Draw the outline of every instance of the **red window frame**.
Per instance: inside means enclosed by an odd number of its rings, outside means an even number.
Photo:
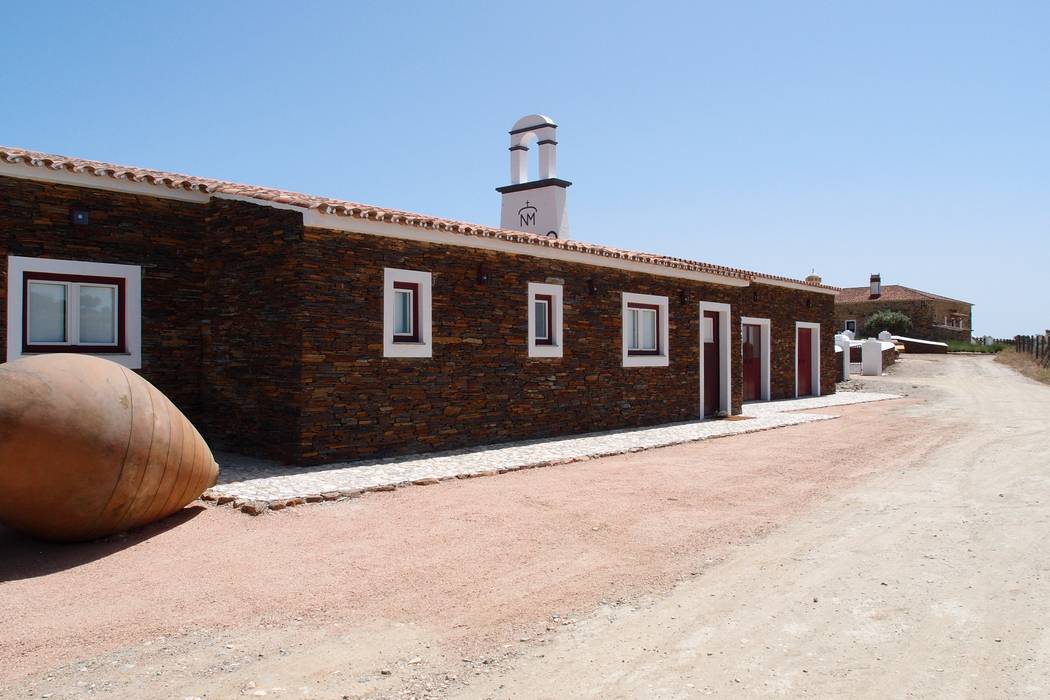
[[[415,283],[399,281],[393,281],[393,289],[398,290],[412,291],[412,334],[398,334],[396,331],[392,332],[392,339],[394,343],[420,343],[419,318],[419,310],[420,306],[419,293],[419,284]]]
[[[533,304],[535,309],[535,301],[544,301],[546,305],[547,338],[534,337],[536,346],[551,346],[555,345],[553,318],[553,314],[554,296],[550,294],[535,294],[533,298]]]
[[[656,304],[650,304],[635,302],[628,302],[627,309],[640,309],[651,310],[655,312],[656,324],[654,337],[656,342],[656,348],[652,350],[636,349],[628,348],[628,356],[652,356],[661,355],[661,306]]]
[[[107,277],[26,271],[23,276],[22,321],[22,353],[86,353],[123,354],[127,353],[126,321],[126,279],[121,277]],[[90,345],[69,343],[58,345],[34,345],[29,342],[28,327],[29,286],[31,281],[41,281],[113,285],[117,287],[117,345]],[[67,338],[70,329],[67,327]]]

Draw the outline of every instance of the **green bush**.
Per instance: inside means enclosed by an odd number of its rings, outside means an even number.
[[[870,338],[876,338],[881,331],[888,331],[893,335],[907,335],[912,327],[911,319],[904,313],[892,310],[881,310],[868,317],[862,330],[864,335]]]

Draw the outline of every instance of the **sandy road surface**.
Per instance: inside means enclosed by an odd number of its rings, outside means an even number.
[[[932,402],[908,410],[929,425],[929,452],[914,464],[880,475],[826,503],[767,537],[737,551],[698,580],[682,583],[670,596],[644,606],[595,617],[551,645],[541,657],[520,661],[511,670],[462,691],[466,697],[690,697],[703,694],[747,696],[1011,698],[1050,696],[1050,387],[1029,381],[987,358],[954,357],[909,359],[904,373],[932,391]],[[884,378],[875,384],[900,385]]]
[[[1045,587],[1048,486],[1045,475],[1050,392],[982,358],[908,359],[873,388],[908,391],[909,399],[828,410],[841,419],[485,479],[445,483],[249,518],[225,509],[196,510],[123,539],[73,547],[45,546],[0,530],[0,697],[442,697],[456,693],[481,697],[685,697],[710,692],[732,695],[904,694],[988,697],[1046,693]]]

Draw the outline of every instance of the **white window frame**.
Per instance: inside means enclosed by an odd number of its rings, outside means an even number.
[[[741,317],[741,331],[744,325],[760,325],[760,341],[761,345],[760,362],[760,385],[761,401],[771,401],[771,322],[769,318]]]
[[[705,312],[716,312],[718,316],[719,330],[719,360],[720,378],[719,382],[722,390],[719,397],[719,405],[715,410],[716,417],[719,412],[724,412],[728,416],[732,411],[732,356],[731,325],[732,309],[729,303],[702,301],[699,304],[700,347],[699,358],[699,397],[700,409],[699,418],[704,421],[706,410],[704,403],[704,353],[703,349]]]
[[[432,274],[427,272],[388,268],[384,268],[383,320],[383,337],[384,357],[413,358],[432,358]],[[417,285],[419,314],[418,342],[395,342],[394,328],[396,295],[394,289],[394,282],[403,282]]]
[[[657,367],[669,365],[669,308],[668,297],[663,296],[622,292],[622,311],[621,315],[622,337],[622,367]],[[628,321],[629,313],[628,306],[632,303],[654,305],[658,307],[658,354],[635,355],[629,354],[629,346],[630,342]]]
[[[806,328],[813,330],[813,336],[811,348],[811,364],[813,393],[812,397],[821,396],[821,371],[820,366],[821,350],[820,323],[795,321],[795,350],[794,354],[795,378],[795,397],[799,398],[798,365],[798,345],[799,329]]]
[[[25,305],[23,280],[25,272],[77,276],[120,278],[124,279],[124,296],[123,302],[125,313],[125,352],[101,352],[80,353],[105,358],[131,369],[142,369],[141,330],[141,266],[14,256],[8,256],[7,303],[7,339],[6,360],[10,361],[37,353],[23,353],[23,326],[22,311]],[[75,335],[79,305],[74,309],[74,298],[67,292],[67,342],[53,345],[71,345]],[[91,286],[110,286],[104,284],[76,283]],[[69,320],[70,313],[74,318],[73,322]]]
[[[528,305],[527,311],[528,329],[528,357],[533,358],[563,358],[564,333],[563,314],[563,285],[530,282],[527,287]],[[551,326],[549,330],[552,340],[552,344],[538,344],[535,332],[535,303],[537,295],[545,295],[551,297],[552,302],[551,311]]]

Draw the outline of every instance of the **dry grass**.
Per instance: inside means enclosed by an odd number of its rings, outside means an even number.
[[[1000,362],[1009,366],[1026,376],[1046,384],[1050,384],[1050,368],[1041,367],[1036,361],[1033,355],[1025,353],[1019,353],[1011,348],[1007,348],[996,355],[996,361]]]

